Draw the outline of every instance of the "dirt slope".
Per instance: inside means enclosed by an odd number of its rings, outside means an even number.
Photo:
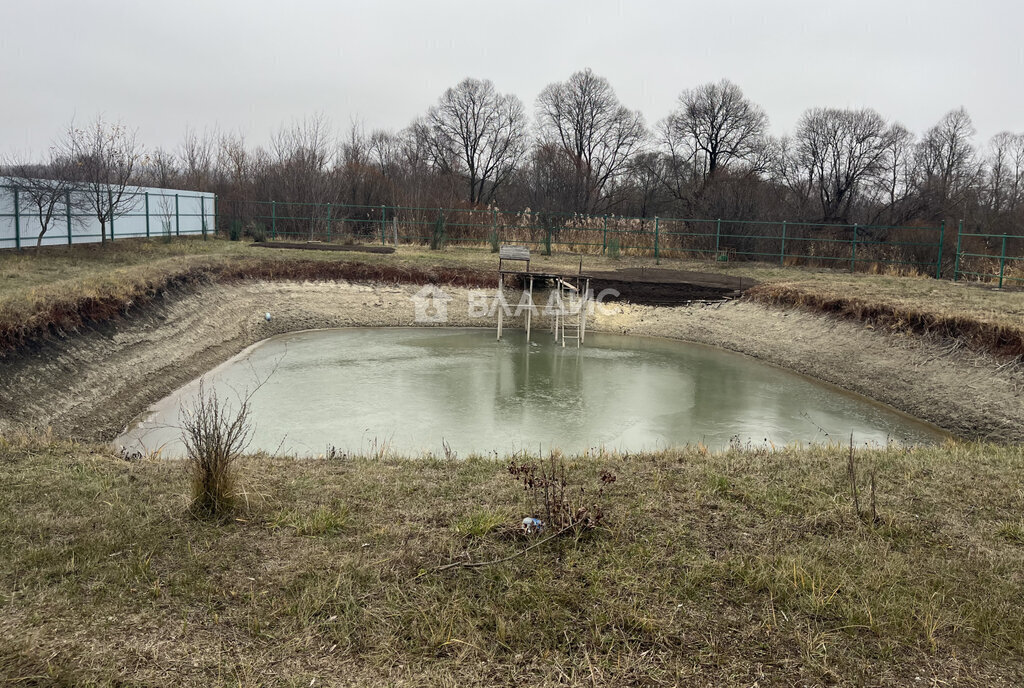
[[[58,434],[109,440],[148,405],[255,342],[275,334],[313,328],[357,326],[414,326],[413,295],[420,286],[373,286],[344,283],[248,282],[210,285],[197,290],[168,293],[128,316],[66,339],[55,340],[0,361],[0,432],[21,426],[52,427]],[[1018,366],[916,336],[886,334],[849,321],[744,302],[718,304],[662,307],[610,304],[608,314],[594,316],[592,328],[603,331],[677,338],[729,348],[869,396],[963,436],[1024,442],[1024,374]],[[466,289],[452,289],[448,310],[452,326],[493,325],[493,321],[469,318]],[[265,312],[272,312],[272,322],[264,321]]]

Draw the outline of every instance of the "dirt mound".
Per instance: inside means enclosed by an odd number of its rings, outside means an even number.
[[[591,280],[591,287],[596,294],[608,289],[619,292],[619,297],[605,297],[606,301],[623,301],[639,305],[676,306],[698,301],[717,301],[737,298],[757,283],[749,278],[711,273],[655,268],[628,268],[614,271],[602,271],[585,273]]]
[[[270,242],[253,242],[252,247],[307,250],[363,252],[378,254],[390,254],[395,252],[394,247],[382,246],[370,246],[350,244],[331,244],[319,242],[283,242],[274,241]]]

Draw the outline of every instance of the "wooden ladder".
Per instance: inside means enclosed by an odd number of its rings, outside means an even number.
[[[562,346],[566,347],[566,340],[574,340],[578,349],[584,341],[586,328],[587,299],[589,288],[589,278],[586,286],[581,295],[579,286],[570,283],[558,277],[556,285],[558,290],[558,307],[555,312],[553,324],[553,331],[556,343],[561,342]],[[569,334],[566,333],[567,320],[569,325]],[[576,315],[573,322],[572,315]]]

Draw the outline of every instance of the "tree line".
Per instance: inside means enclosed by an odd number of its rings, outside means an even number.
[[[83,202],[104,228],[117,213],[127,184],[216,192],[222,200],[330,203],[356,206],[475,207],[598,214],[885,225],[932,225],[957,218],[994,233],[1024,234],[1024,133],[1001,132],[981,146],[966,109],[953,109],[920,135],[870,109],[811,108],[804,112],[791,134],[771,136],[767,113],[727,79],[681,91],[674,109],[651,127],[640,114],[620,101],[609,81],[586,68],[543,89],[530,111],[516,95],[500,93],[491,81],[468,78],[446,90],[434,105],[402,130],[371,129],[355,124],[340,136],[323,114],[282,126],[265,146],[249,146],[242,135],[188,129],[177,150],[145,150],[128,127],[98,119],[84,128],[69,127],[45,160],[5,162],[4,173],[18,181],[42,215],[48,198],[65,194],[69,184],[86,191]]]

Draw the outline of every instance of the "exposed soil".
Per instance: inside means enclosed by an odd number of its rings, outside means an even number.
[[[806,307],[816,312],[840,316],[864,323],[910,331],[915,333],[963,340],[974,349],[1008,357],[1015,357],[1024,363],[1024,321],[1014,324],[996,323],[972,316],[937,314],[891,304],[869,302],[855,295],[824,295],[786,284],[762,284],[753,287],[746,293],[751,300],[770,305]]]
[[[339,244],[315,242],[283,242],[274,241],[270,242],[255,242],[251,245],[255,247],[269,248],[332,251],[342,251],[359,252],[381,254],[389,254],[394,253],[395,248],[386,246],[370,246],[350,244]]]
[[[738,298],[758,283],[750,278],[702,272],[656,268],[625,268],[612,271],[585,271],[582,276],[590,279],[590,286],[595,295],[605,292],[603,301],[620,301],[638,305],[667,306],[676,306],[698,301],[714,301]]]
[[[413,285],[371,285],[340,282],[283,282],[249,281],[163,291],[145,306],[74,336],[23,349],[0,363],[0,432],[29,425],[80,438],[111,439],[153,402],[259,340],[285,332],[327,327],[416,325],[412,297],[421,287]],[[962,436],[1024,442],[1024,372],[1018,364],[967,351],[946,340],[877,331],[871,326],[795,309],[771,308],[745,300],[665,308],[614,302],[592,319],[591,330],[669,337],[719,346],[770,362],[871,397]],[[493,320],[469,317],[467,288],[449,287],[448,326],[493,326]],[[544,323],[535,321],[538,334]]]
[[[613,271],[607,271],[587,272],[586,274],[594,278],[637,283],[676,284],[718,288],[730,291],[745,291],[758,283],[749,277],[684,270],[678,270],[662,268],[624,268]]]
[[[243,280],[287,281],[292,280],[345,280],[410,284],[432,284],[469,287],[489,287],[495,283],[494,272],[448,267],[417,268],[346,261],[323,261],[297,259],[285,261],[253,261],[230,264],[198,266],[184,271],[157,274],[147,281],[129,286],[122,290],[50,300],[35,311],[27,321],[0,321],[0,363],[7,353],[35,343],[49,336],[62,337],[83,327],[98,326],[163,297],[166,293],[215,283],[227,283]]]

